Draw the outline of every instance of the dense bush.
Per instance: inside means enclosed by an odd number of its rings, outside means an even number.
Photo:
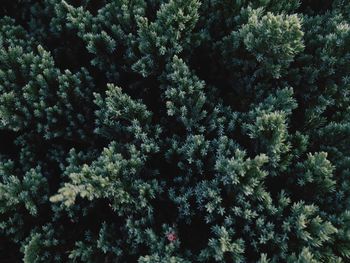
[[[150,263],[226,262],[287,262],[291,263],[350,262],[350,6],[349,1],[247,0],[5,0],[0,7],[0,262],[127,262]]]

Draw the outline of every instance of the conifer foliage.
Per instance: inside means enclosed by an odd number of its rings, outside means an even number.
[[[46,263],[51,262],[88,262],[188,263],[192,262],[329,263],[350,262],[350,5],[348,1],[284,0],[99,0],[42,0],[38,1],[6,0],[1,2],[0,13],[0,262]]]

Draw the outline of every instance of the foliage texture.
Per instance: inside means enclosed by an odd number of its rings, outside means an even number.
[[[350,3],[344,0],[327,1],[305,0],[180,0],[3,0],[0,9],[0,261],[34,263],[96,262],[181,263],[199,262],[270,263],[350,263]]]

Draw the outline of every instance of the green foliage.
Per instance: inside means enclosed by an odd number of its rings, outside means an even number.
[[[223,47],[222,54],[227,64],[236,68],[241,67],[249,69],[255,75],[265,74],[267,76],[271,75],[274,78],[279,78],[283,75],[284,71],[294,59],[295,56],[302,51],[304,47],[302,39],[303,33],[301,30],[301,22],[297,15],[275,15],[269,12],[263,15],[261,8],[248,12],[248,19],[247,23],[242,25],[238,31],[234,31],[228,36],[223,38],[222,43]]]
[[[168,85],[164,87],[164,95],[168,116],[174,116],[187,130],[192,131],[194,127],[201,128],[200,121],[206,117],[206,112],[203,108],[206,100],[205,95],[203,91],[204,87],[204,83],[199,80],[196,76],[193,76],[184,62],[175,55],[173,59],[166,69],[166,81]]]
[[[156,194],[161,191],[159,184],[156,180],[145,181],[138,178],[147,157],[145,156],[133,146],[126,147],[129,158],[125,159],[118,151],[118,146],[114,141],[108,147],[104,149],[100,157],[89,166],[85,164],[78,173],[73,173],[69,174],[70,183],[66,183],[59,190],[57,195],[51,197],[51,202],[63,202],[67,206],[73,205],[77,196],[87,199],[91,201],[95,199],[104,198],[110,200],[110,205],[113,211],[120,215],[127,215],[139,211],[148,214],[153,211],[149,206],[149,199],[155,198]]]
[[[334,187],[336,182],[332,177],[334,176],[332,175],[334,168],[330,162],[326,158],[328,153],[321,152],[314,155],[308,154],[307,160],[302,164],[300,164],[302,171],[299,179],[298,180],[298,185],[303,186],[306,184],[313,184],[314,191],[319,191],[325,193],[332,191],[334,191]]]
[[[158,63],[162,64],[163,57],[166,56],[166,59],[171,59],[173,55],[179,54],[181,52],[190,45],[190,34],[198,19],[198,15],[199,1],[195,0],[172,0],[167,3],[162,4],[156,14],[156,20],[153,22],[149,22],[147,17],[139,17],[137,20],[138,24],[138,28],[137,32],[138,36],[136,40],[138,43],[138,49],[141,54],[141,58],[131,67],[145,77],[156,70]]]
[[[40,1],[4,0],[0,9],[0,261],[33,263],[48,262],[107,262],[170,263],[209,262],[311,263],[350,262],[350,78],[350,4],[344,0],[326,1],[322,6],[316,1],[281,0],[237,1],[179,0],[80,0],[44,0]]]

